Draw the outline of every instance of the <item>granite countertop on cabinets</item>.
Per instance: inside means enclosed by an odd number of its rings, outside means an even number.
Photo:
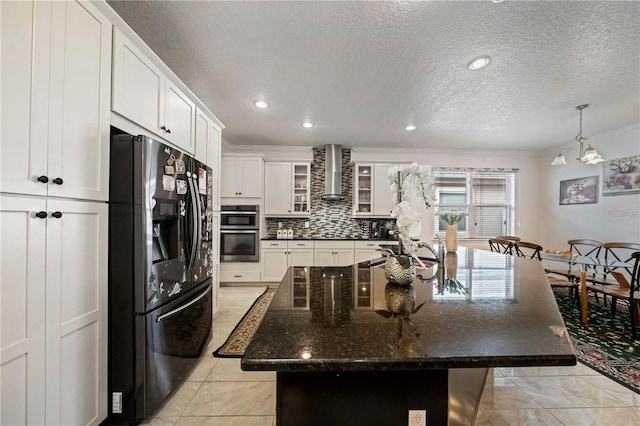
[[[341,238],[324,238],[302,237],[297,237],[290,239],[285,239],[283,238],[279,239],[275,237],[269,236],[261,238],[261,241],[270,241],[275,240],[279,241],[296,240],[319,241],[369,241],[390,242],[397,241],[392,239],[384,238],[367,238],[363,237]]]
[[[416,278],[411,286],[400,286],[387,283],[381,259],[346,267],[321,267],[289,268],[241,361],[242,370],[309,371],[354,371],[542,366],[576,365],[576,356],[540,261],[460,247],[457,253],[448,253],[446,261],[446,279],[440,277],[436,266],[418,272],[422,277]],[[305,300],[302,305],[294,303],[296,299]]]

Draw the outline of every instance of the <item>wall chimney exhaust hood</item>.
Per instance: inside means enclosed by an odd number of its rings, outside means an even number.
[[[324,200],[334,201],[343,199],[342,192],[342,149],[341,145],[325,145],[325,191],[322,197]]]

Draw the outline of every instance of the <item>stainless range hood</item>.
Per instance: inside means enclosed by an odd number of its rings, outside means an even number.
[[[322,198],[326,200],[334,201],[343,199],[342,192],[342,150],[341,145],[325,145],[325,190]]]

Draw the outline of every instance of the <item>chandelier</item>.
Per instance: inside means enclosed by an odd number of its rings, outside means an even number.
[[[580,112],[580,129],[575,139],[579,144],[579,150],[577,160],[587,164],[596,164],[604,161],[603,157],[593,148],[588,144],[583,143],[588,139],[582,136],[582,111],[590,105],[584,104],[576,107]],[[575,150],[568,149],[560,152],[550,164],[554,166],[567,164],[564,153],[568,151],[573,151]]]

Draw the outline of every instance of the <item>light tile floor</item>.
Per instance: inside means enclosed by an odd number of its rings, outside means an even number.
[[[640,425],[640,395],[583,365],[570,367],[497,368],[489,375],[475,425]],[[219,308],[214,318],[213,337],[206,351],[186,382],[173,394],[155,416],[146,420],[145,424],[162,425],[271,426],[275,425],[275,372],[245,372],[240,370],[240,359],[213,358],[211,353],[221,345],[257,297],[264,291],[264,287],[222,287],[220,291]]]

